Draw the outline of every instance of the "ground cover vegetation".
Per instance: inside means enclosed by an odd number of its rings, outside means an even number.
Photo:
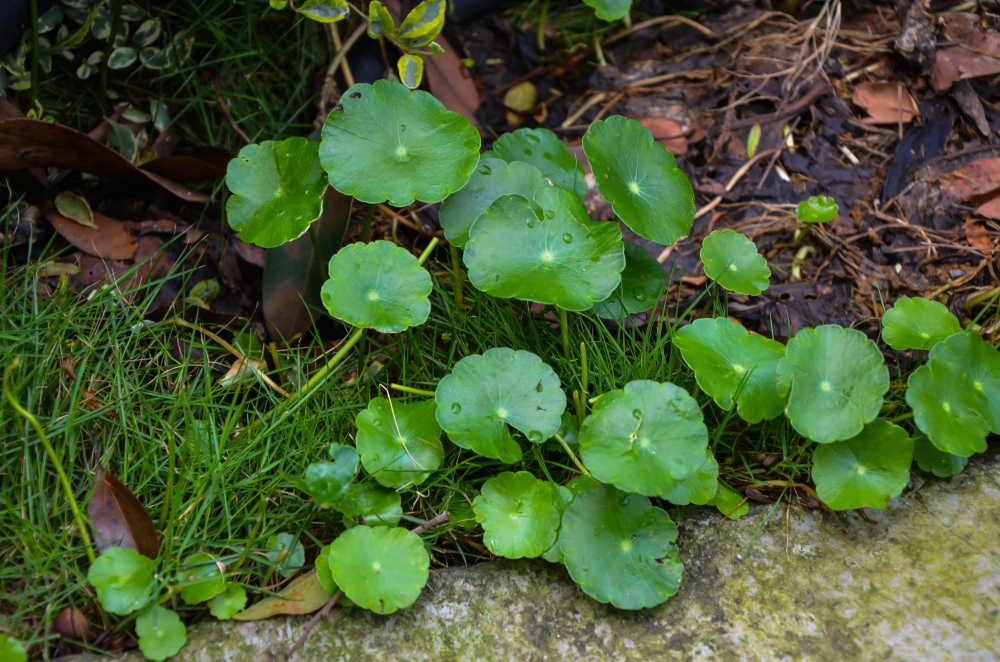
[[[875,335],[846,324],[779,320],[762,334],[730,315],[733,301],[749,308],[772,287],[773,269],[800,271],[814,247],[807,240],[841,218],[837,201],[825,194],[787,199],[796,257],[779,266],[744,231],[708,228],[693,245],[705,273],[694,296],[684,296],[660,265],[721,198],[698,210],[692,181],[648,123],[604,112],[584,125],[579,159],[552,129],[520,127],[494,137],[486,152],[474,122],[417,87],[440,46],[445,4],[429,0],[412,8],[399,24],[380,2],[359,13],[343,2],[309,2],[289,8],[327,25],[365,15],[356,31],[398,46],[397,79],[347,85],[313,140],[270,125],[225,163],[225,220],[241,241],[241,256],[309,243],[317,253],[331,209],[365,207],[355,235],[324,257],[315,299],[342,335],[318,361],[312,343],[265,346],[253,325],[210,331],[220,282],[198,276],[200,256],[187,246],[169,269],[124,265],[114,280],[76,296],[55,242],[5,242],[4,350],[4,475],[19,476],[3,493],[4,544],[13,560],[3,568],[6,646],[46,650],[56,633],[76,645],[121,648],[133,638],[148,659],[165,659],[183,648],[187,616],[246,619],[316,611],[304,634],[336,604],[389,614],[417,600],[431,565],[538,556],[562,565],[587,595],[625,610],[656,606],[676,594],[683,575],[675,507],[713,504],[725,517],[740,517],[763,492],[798,496],[830,511],[884,507],[908,485],[912,466],[940,477],[952,476],[1000,430],[1000,354],[987,338],[996,330],[996,287],[980,289],[958,315],[932,297],[904,296],[885,306]],[[44,213],[66,238],[73,223],[101,230],[113,226],[80,195],[58,196]],[[437,204],[440,230],[375,239],[375,211],[396,222],[408,206]],[[145,139],[125,128],[135,140],[127,164],[145,178],[163,171],[140,157]],[[24,224],[17,198],[4,211],[8,237]],[[186,204],[201,201],[200,193],[152,179]],[[314,319],[306,334],[318,344],[330,338],[326,320]],[[746,139],[744,157],[753,165],[761,134],[758,123]],[[598,18],[628,17],[628,8],[593,4]],[[595,199],[621,222],[592,220]],[[221,380],[214,375],[220,348],[230,355]],[[41,597],[56,609],[56,614],[38,614]],[[827,5],[810,25],[834,18]],[[91,252],[115,250],[92,239]]]

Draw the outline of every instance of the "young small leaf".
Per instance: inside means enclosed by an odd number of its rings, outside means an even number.
[[[768,288],[771,272],[764,257],[759,254],[753,242],[742,234],[731,230],[715,230],[703,240],[700,255],[707,276],[729,290],[748,295],[757,295]]]
[[[337,505],[336,509],[344,515],[346,520],[351,524],[362,524],[370,526],[396,526],[403,515],[399,493],[385,489],[371,483],[354,483],[348,490],[346,494]]]
[[[407,54],[401,56],[397,62],[397,69],[400,80],[406,87],[412,90],[418,88],[423,78],[424,63],[422,58],[418,55]]]
[[[877,419],[870,423],[856,436],[850,439],[817,446],[813,454],[812,478],[816,485],[818,495],[831,509],[842,510],[866,507],[885,508],[889,500],[899,495],[908,483],[910,466],[913,459],[913,442],[903,429],[883,419]]]
[[[662,266],[640,245],[628,242],[624,244],[626,265],[621,275],[621,282],[609,298],[594,305],[594,312],[600,317],[621,322],[630,315],[648,311],[655,308],[666,287]]]
[[[693,223],[695,208],[694,194],[688,177],[677,167],[673,155],[661,144],[655,140],[647,128],[637,121],[617,116],[591,123],[583,139],[583,147],[592,167],[598,188],[603,196],[612,206],[618,217],[635,233],[651,241],[667,245],[688,234]]]
[[[795,430],[806,437],[821,444],[851,438],[859,434],[865,425],[875,419],[882,406],[884,393],[889,389],[889,373],[878,347],[860,331],[833,325],[824,325],[801,330],[788,342],[784,360],[778,365],[779,379],[791,385],[785,413]]]
[[[220,593],[210,600],[208,604],[210,612],[217,620],[229,620],[237,613],[245,608],[247,597],[244,587],[238,584],[232,583],[227,583],[224,591]]]
[[[548,185],[540,171],[531,164],[515,161],[508,163],[499,159],[483,157],[469,180],[462,189],[449,196],[441,205],[439,211],[439,219],[448,242],[457,247],[464,247],[468,240],[470,228],[495,200],[505,195],[516,194],[533,201]]]
[[[605,485],[578,494],[564,511],[559,536],[559,545],[564,563],[572,578],[586,594],[600,602],[609,603],[620,609],[642,609],[663,603],[677,592],[683,570],[676,545],[677,527],[666,512],[651,505],[649,499],[641,495],[624,493]]]
[[[495,201],[472,226],[463,258],[468,270],[469,279],[475,287],[496,297],[515,298],[555,305],[567,310],[580,311],[589,309],[597,302],[607,299],[618,285],[625,265],[624,250],[619,227],[615,224],[591,221],[579,198],[564,189],[550,186],[539,193],[535,204],[520,195],[504,196]]]
[[[796,214],[798,219],[802,222],[808,224],[819,224],[828,222],[836,218],[839,212],[839,208],[837,203],[832,197],[820,195],[821,196],[812,196],[799,203],[796,208]]]
[[[894,306],[885,312],[882,319],[883,327],[882,338],[891,347],[898,350],[916,349],[929,350],[938,342],[962,330],[958,320],[944,305],[936,301],[918,297],[901,297],[895,302]]]
[[[468,355],[456,363],[451,373],[439,381],[435,396],[437,421],[456,445],[508,463],[517,462],[521,457],[521,450],[507,426],[520,430],[532,443],[541,443],[559,431],[566,402],[557,374],[537,356],[529,352],[504,348],[491,348],[481,355]]]
[[[136,618],[135,626],[139,647],[145,658],[159,662],[178,653],[187,641],[187,630],[177,614],[173,611],[155,604]]]
[[[390,614],[415,602],[428,578],[429,556],[420,537],[409,530],[398,528],[357,526],[344,532],[330,545],[328,559],[333,579],[349,598],[358,605],[380,614]]]
[[[245,146],[227,165],[226,183],[232,194],[226,203],[227,221],[244,241],[266,248],[276,247],[301,236],[321,213],[326,185],[318,159],[318,145],[314,142],[298,136],[280,141],[266,141]]]
[[[25,646],[21,641],[1,632],[0,634],[0,660],[7,662],[27,662],[27,652]]]
[[[479,160],[480,134],[465,117],[447,109],[430,94],[387,80],[380,80],[372,85],[358,84],[347,90],[341,98],[341,108],[331,112],[324,126],[318,155],[333,188],[366,203],[388,202],[395,206],[406,206],[417,200],[424,202],[438,202],[465,185]]]
[[[443,28],[446,10],[446,0],[423,0],[406,15],[392,39],[406,48],[421,48],[430,44],[440,33]]]
[[[721,514],[730,519],[735,520],[749,513],[749,504],[746,498],[741,494],[720,481],[719,481],[716,493],[712,500],[708,502],[708,505],[712,505],[716,507]]]
[[[968,463],[968,458],[944,452],[935,447],[924,434],[918,433],[913,436],[914,446],[914,459],[920,469],[941,478],[947,478],[962,472]]]
[[[429,295],[432,288],[430,275],[407,250],[388,241],[380,240],[369,244],[353,243],[339,250],[329,261],[329,278],[321,288],[321,298],[328,312],[334,317],[342,320],[355,327],[371,328],[384,333],[398,332],[425,323],[430,313]]]
[[[298,572],[305,565],[305,548],[295,535],[288,533],[281,533],[270,536],[266,543],[266,558],[274,565],[277,572],[282,576],[288,578]]]
[[[440,467],[443,456],[443,447],[440,440],[441,430],[435,418],[436,405],[433,400],[410,403],[394,401],[384,398],[375,398],[370,401],[366,409],[358,413],[355,419],[357,429],[356,446],[365,470],[383,486],[394,488],[420,484],[434,471]]]
[[[510,163],[517,161],[528,163],[534,166],[556,186],[563,188],[582,198],[587,195],[588,189],[583,168],[576,157],[555,133],[547,129],[538,128],[534,129],[523,128],[502,134],[493,145],[491,151],[484,154],[483,158],[498,158]]]
[[[182,600],[189,605],[204,603],[222,593],[226,588],[223,574],[215,558],[205,553],[199,552],[189,555],[184,561],[176,579]]]
[[[476,519],[484,528],[483,541],[493,554],[509,558],[538,557],[551,548],[556,539],[562,512],[558,491],[553,484],[538,479],[526,471],[502,473],[487,480],[472,504]]]
[[[128,614],[146,605],[152,597],[155,566],[153,561],[135,550],[117,547],[111,547],[103,552],[90,567],[87,576],[89,582],[97,591],[98,599],[105,610],[111,613],[122,615]]]
[[[694,372],[697,383],[722,409],[730,410],[735,402],[740,416],[748,422],[755,423],[777,417],[785,408],[787,394],[780,391],[777,373],[778,367],[786,348],[777,341],[750,333],[739,324],[726,318],[701,318],[677,331],[672,342],[681,352],[683,360]]]
[[[315,21],[323,23],[333,23],[341,20],[347,17],[350,13],[350,9],[347,0],[306,0],[295,6],[296,11]]]
[[[384,4],[378,0],[373,0],[369,5],[369,11],[367,31],[368,36],[373,39],[378,39],[384,37],[390,37],[395,34],[396,29],[394,19]]]
[[[625,491],[669,499],[680,505],[688,503],[691,497],[702,504],[714,495],[717,465],[705,466],[708,434],[698,403],[683,389],[671,383],[659,383],[647,380],[631,381],[622,389],[605,393],[595,404],[592,412],[584,421],[579,434],[579,446],[582,460],[595,478]],[[698,487],[708,474],[713,474],[708,489]],[[697,484],[682,485],[690,479]]]
[[[304,481],[304,488],[321,507],[334,507],[346,493],[357,472],[358,462],[358,455],[354,447],[333,443],[329,451],[334,462],[323,462],[310,464],[306,469]]]

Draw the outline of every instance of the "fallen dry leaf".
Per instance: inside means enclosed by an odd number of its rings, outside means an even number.
[[[852,95],[852,102],[866,111],[869,116],[862,121],[871,124],[887,124],[910,123],[919,113],[919,107],[910,93],[901,83],[879,82],[864,82],[857,86]]]
[[[94,541],[99,551],[115,546],[133,549],[152,559],[157,557],[159,549],[159,541],[154,524],[145,508],[141,505],[132,492],[113,475],[100,468],[96,474],[94,490],[87,505],[87,514],[94,527]]]
[[[975,160],[942,176],[941,181],[943,190],[952,197],[959,200],[966,201],[975,197],[987,195],[1000,191],[1000,158],[990,157]]]
[[[444,50],[443,54],[425,58],[425,76],[430,91],[449,109],[463,115],[478,128],[480,128],[475,114],[482,100],[475,83],[453,47],[442,35],[435,39]]]
[[[939,93],[948,89],[958,80],[990,75],[1000,73],[1000,33],[991,30],[987,32],[981,28],[979,16],[972,13],[952,13],[941,16],[946,39],[957,45],[937,50],[931,76],[932,87]]]
[[[275,615],[288,614],[298,615],[311,613],[324,606],[331,596],[321,584],[315,569],[296,578],[284,589],[274,596],[267,597],[259,601],[248,608],[235,614],[231,619],[239,621],[261,620]]]
[[[137,240],[127,228],[125,223],[96,212],[93,215],[96,229],[83,226],[57,212],[54,205],[50,202],[45,205],[44,209],[46,216],[61,236],[82,251],[96,257],[118,260],[125,260],[133,258],[138,246]]]
[[[999,195],[976,208],[976,213],[982,216],[996,220],[1000,220],[1000,195]]]
[[[655,139],[661,143],[675,155],[681,155],[686,153],[688,149],[688,143],[687,139],[684,135],[683,129],[679,123],[671,119],[655,117],[639,118],[639,122],[649,129]]]
[[[981,250],[992,250],[994,247],[984,226],[981,222],[969,221],[964,224],[964,231],[968,244],[972,247]],[[1000,211],[1000,205],[998,205],[998,211]]]

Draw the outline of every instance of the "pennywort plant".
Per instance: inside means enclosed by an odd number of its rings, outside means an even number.
[[[324,547],[306,578],[323,599],[343,595],[343,602],[386,615],[413,604],[428,578],[429,556],[421,534],[404,527],[400,491],[420,486],[442,470],[445,442],[509,468],[485,478],[470,510],[491,553],[511,558],[540,557],[563,565],[585,594],[625,610],[655,606],[676,593],[682,577],[675,524],[662,505],[711,504],[731,518],[746,512],[745,498],[722,482],[703,410],[696,397],[677,384],[638,378],[602,394],[589,394],[586,376],[571,393],[542,358],[518,348],[498,347],[458,358],[432,390],[393,385],[406,395],[374,397],[356,416],[354,443],[332,443],[329,458],[310,465],[297,485],[321,507],[341,515],[345,531]],[[501,137],[482,155],[478,131],[427,93],[388,81],[351,87],[327,119],[319,145],[297,138],[246,146],[227,170],[229,223],[246,240],[268,248],[305,234],[321,212],[326,184],[366,204],[439,203],[443,234],[464,263],[471,284],[487,294],[553,306],[560,316],[565,356],[587,371],[586,347],[570,349],[565,332],[571,312],[591,311],[616,320],[654,307],[664,290],[662,270],[640,247],[625,245],[618,223],[590,219],[581,200],[586,189],[580,164],[553,133],[525,128]],[[909,414],[885,418],[889,373],[877,344],[858,330],[829,325],[801,330],[785,343],[753,334],[729,318],[702,318],[675,330],[672,343],[714,405],[752,424],[784,416],[799,435],[813,443],[812,474],[819,497],[832,509],[883,507],[906,487],[912,462],[940,476],[960,471],[967,457],[986,448],[986,434],[1000,431],[1000,353],[935,302],[903,298],[884,317],[883,340],[896,350],[928,352],[928,361],[911,375],[905,394],[916,430],[902,428]],[[670,244],[691,231],[695,211],[691,185],[670,154],[638,123],[620,116],[593,123],[582,141],[597,187],[623,224],[648,240]],[[348,326],[348,338],[298,394],[316,386],[349,353],[366,329],[397,334],[428,320],[432,279],[423,264],[439,240],[433,238],[419,257],[386,240],[348,244],[331,258],[321,298],[327,313]],[[156,656],[178,639],[176,623],[153,596],[163,583],[152,562],[127,551],[106,552],[89,575],[107,611],[142,614],[135,627]],[[706,273],[717,286],[753,296],[767,288],[770,272],[749,238],[725,229],[708,236],[701,249]],[[230,602],[232,586],[202,557],[189,559],[181,600]],[[275,540],[275,570],[287,576],[305,562],[292,540]],[[577,475],[564,484],[554,481],[541,451],[562,453]],[[234,617],[252,618],[254,607]]]

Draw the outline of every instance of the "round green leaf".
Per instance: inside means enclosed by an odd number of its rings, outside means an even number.
[[[96,588],[99,601],[107,612],[122,615],[128,614],[144,606],[152,597],[155,565],[152,560],[133,549],[110,547],[101,554],[90,567],[87,576],[89,583]]]
[[[986,436],[991,429],[995,432],[1000,431],[1000,356],[996,349],[971,332],[959,332],[935,344],[929,355],[928,362],[910,374],[905,399],[913,411],[916,424],[935,447],[944,452],[964,457],[987,450]]]
[[[190,555],[186,558],[177,576],[181,597],[186,604],[197,604],[208,601],[223,592],[226,587],[222,571],[215,558],[208,554],[199,552]]]
[[[732,409],[735,400],[740,417],[752,424],[774,418],[784,411],[786,396],[779,387],[777,375],[778,366],[785,352],[785,346],[774,340],[750,333],[739,324],[722,317],[699,319],[676,332],[673,341],[685,362],[694,372],[698,385],[724,410]]]
[[[660,497],[669,502],[678,505],[695,504],[702,505],[710,503],[717,493],[719,469],[717,462],[710,451],[706,450],[697,469],[680,480],[673,481],[672,486]]]
[[[585,4],[594,9],[597,17],[605,21],[614,21],[624,18],[629,12],[632,4],[632,0],[584,0]]]
[[[894,306],[885,312],[882,321],[883,325],[882,338],[891,347],[898,350],[916,349],[929,350],[938,342],[962,330],[957,318],[942,303],[919,297],[901,297],[895,302]]]
[[[342,533],[330,546],[328,558],[333,579],[349,598],[358,605],[380,614],[389,614],[414,603],[428,579],[429,557],[420,536],[401,528],[357,526]]]
[[[282,576],[288,578],[300,570],[305,565],[305,548],[295,535],[288,533],[281,533],[270,536],[266,543],[266,557],[274,566],[276,571]]]
[[[828,222],[834,219],[839,214],[839,209],[837,203],[832,197],[821,195],[819,196],[812,196],[798,204],[796,208],[796,215],[801,222],[809,224],[819,224]]]
[[[556,186],[568,190],[581,198],[585,197],[588,191],[583,168],[576,157],[554,132],[547,129],[538,128],[534,129],[522,128],[502,135],[493,145],[491,151],[484,154],[482,158],[493,157],[509,162],[521,161],[533,165]]]
[[[878,347],[860,331],[833,325],[825,325],[802,330],[788,342],[784,360],[778,365],[779,380],[790,384],[789,399],[786,408],[786,416],[798,433],[820,444],[851,438],[860,433],[864,425],[874,420],[882,406],[883,397],[889,386],[889,374]]]
[[[708,436],[699,405],[685,390],[671,383],[660,383],[647,380],[630,381],[623,389],[606,393],[596,403],[591,414],[585,419],[579,433],[579,446],[583,463],[599,481],[615,485],[624,491],[665,498],[680,497],[679,503],[683,504],[683,490],[677,493],[679,484],[689,478],[700,480],[695,475],[705,463]],[[712,498],[714,487],[706,498]]]
[[[243,586],[233,583],[228,583],[223,591],[209,601],[209,609],[212,616],[219,620],[229,620],[235,614],[245,608],[247,600],[246,592]]]
[[[564,563],[572,578],[586,594],[600,602],[609,603],[620,609],[639,609],[659,605],[676,593],[683,570],[676,545],[677,527],[666,512],[651,505],[648,498],[634,494],[625,494],[608,485],[579,493],[564,511],[559,538]]]
[[[346,493],[356,474],[358,466],[358,455],[356,450],[352,447],[335,443],[330,446],[330,455],[334,462],[323,462],[310,464],[306,470],[304,480],[304,490],[322,507],[334,507],[337,503]]]
[[[400,332],[410,327],[422,324],[427,320],[430,310],[429,296],[432,286],[430,275],[407,250],[388,241],[380,240],[369,244],[353,243],[341,249],[329,260],[329,279],[322,285],[321,298],[329,314],[356,327],[371,328],[384,333]]]
[[[526,471],[502,473],[487,480],[472,504],[476,519],[484,528],[483,541],[493,554],[509,558],[538,557],[552,546],[555,541],[561,518],[560,498],[557,488],[550,483],[538,479]]]
[[[355,420],[357,428],[356,446],[365,470],[384,486],[394,488],[420,484],[435,470],[440,467],[443,456],[443,448],[440,440],[441,430],[435,418],[435,402],[431,400],[412,403],[395,402],[384,398],[375,398],[370,401],[366,409],[358,413]]]
[[[464,257],[469,279],[475,287],[496,297],[511,297],[559,306],[567,310],[580,311],[590,309],[594,303],[607,299],[619,284],[625,261],[620,229],[617,224],[592,221],[588,216],[581,200],[564,189],[549,187],[539,192],[536,205],[520,195],[504,196],[496,200],[472,226]]]
[[[968,463],[968,458],[944,452],[935,447],[923,433],[917,433],[914,437],[914,458],[920,469],[942,478],[947,478],[962,472]]]
[[[661,265],[641,246],[633,243],[625,243],[625,268],[621,275],[621,282],[609,298],[594,305],[594,312],[602,318],[622,321],[630,315],[651,310],[656,307],[658,301],[665,291],[666,285]]]
[[[333,579],[329,564],[329,553],[332,543],[322,547],[317,555],[314,564],[318,580],[326,592],[331,596],[340,590]]]
[[[491,348],[481,355],[476,354],[465,357],[456,363],[451,373],[439,381],[435,395],[437,420],[454,444],[482,455],[510,463],[520,460],[521,450],[507,426],[520,430],[532,443],[541,443],[559,431],[566,402],[557,374],[537,356],[529,352],[504,348]]]
[[[232,194],[226,203],[227,221],[244,241],[266,248],[276,247],[299,237],[321,213],[326,184],[317,156],[318,144],[300,136],[278,141],[266,141],[245,146],[227,165],[226,184]]]
[[[740,493],[734,490],[720,481],[718,484],[716,494],[708,504],[716,507],[720,513],[730,519],[735,520],[749,513],[749,504],[746,498]]]
[[[637,121],[617,116],[591,123],[583,139],[583,147],[592,167],[599,191],[612,206],[618,217],[635,233],[651,241],[667,245],[688,234],[693,223],[695,208],[693,189],[686,174],[677,167],[673,155],[661,144],[654,140],[648,129]]]
[[[479,159],[480,135],[466,118],[445,108],[438,100],[424,91],[410,90],[398,83],[381,79],[372,85],[360,84],[351,87],[341,98],[341,107],[331,112],[324,125],[319,152],[320,160],[329,177],[330,184],[339,191],[367,203],[380,203],[386,201],[395,206],[410,205],[413,201],[438,202],[462,187],[469,178]]]
[[[700,253],[706,275],[728,290],[749,295],[758,295],[769,287],[771,272],[764,257],[759,254],[754,243],[741,233],[730,230],[715,230],[703,240]]]
[[[173,611],[155,604],[149,609],[145,611],[136,619],[135,628],[138,638],[138,645],[146,659],[153,660],[159,662],[178,653],[187,641],[187,631],[177,614]]]
[[[860,434],[850,439],[817,446],[813,455],[812,477],[821,500],[834,510],[844,510],[866,507],[885,508],[889,500],[899,495],[909,482],[909,469],[913,459],[913,442],[902,428],[883,419],[877,419],[864,427]]]
[[[360,523],[373,526],[395,526],[402,517],[401,499],[399,493],[391,491],[370,483],[356,483],[351,485],[343,499],[335,507],[344,515],[347,522],[352,525]]]
[[[24,644],[20,641],[4,633],[0,633],[0,660],[7,662],[27,662],[27,652]]]
[[[510,194],[520,195],[533,201],[539,192],[549,186],[540,171],[531,164],[518,161],[507,163],[499,159],[483,157],[465,187],[448,197],[440,206],[439,219],[447,240],[455,246],[462,247],[467,243],[471,226],[490,206],[499,197]]]

